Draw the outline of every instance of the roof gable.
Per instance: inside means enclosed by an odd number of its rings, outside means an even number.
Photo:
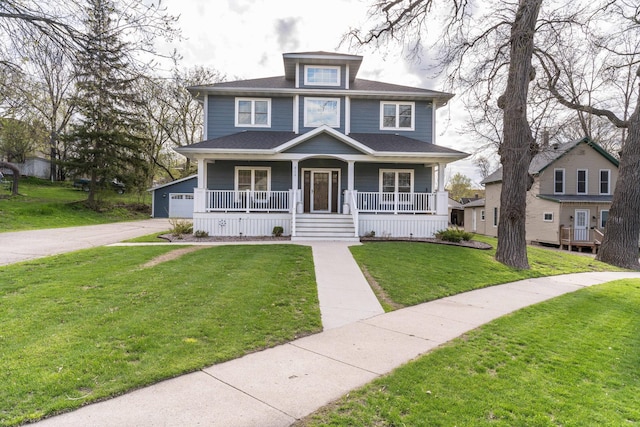
[[[367,154],[373,154],[373,150],[354,139],[326,125],[322,125],[285,143],[278,147],[276,147],[276,152],[285,152],[298,145],[304,142],[312,139],[321,134],[326,134],[332,137],[333,140],[339,141],[353,148],[357,152]]]

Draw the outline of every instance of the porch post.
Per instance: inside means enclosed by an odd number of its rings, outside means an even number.
[[[348,161],[348,188],[347,188],[350,192],[354,190],[354,169],[355,161]]]
[[[436,194],[436,215],[448,215],[448,194],[445,190],[445,172],[446,164],[442,163],[438,163],[438,190]]]
[[[438,163],[438,192],[440,192],[444,191],[445,185],[445,174],[446,164],[440,163]]]
[[[295,214],[297,207],[297,203],[300,203],[300,200],[298,200],[299,178],[299,160],[291,160],[292,166],[291,176],[292,182],[291,181],[292,196],[295,194],[295,197],[289,197],[292,204],[294,204],[290,208],[290,212]]]
[[[206,212],[206,200],[207,178],[207,168],[208,162],[202,158],[198,158],[198,167],[197,188],[194,189],[194,212]]]

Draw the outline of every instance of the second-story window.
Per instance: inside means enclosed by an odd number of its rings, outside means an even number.
[[[399,130],[414,130],[414,114],[415,104],[411,102],[381,102],[380,119],[380,129]]]
[[[577,194],[587,194],[588,183],[587,182],[587,170],[579,169],[577,171]]]
[[[331,127],[340,127],[340,100],[337,98],[304,98],[304,127],[317,127],[323,125],[327,125]]]
[[[610,194],[610,170],[600,170],[600,194],[606,195]]]
[[[564,178],[565,174],[565,170],[563,169],[555,169],[554,172],[554,194],[564,194],[565,190],[565,182]]]
[[[254,99],[250,98],[236,98],[236,103],[235,126],[240,127],[270,127],[271,111],[271,100],[269,99],[258,98]]]
[[[308,65],[304,67],[304,85],[331,86],[340,86],[340,66],[310,66]]]

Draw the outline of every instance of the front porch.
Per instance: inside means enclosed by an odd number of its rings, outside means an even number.
[[[597,253],[597,251],[602,242],[604,235],[598,228],[588,229],[590,228],[560,227],[560,249],[562,249],[566,246],[567,250],[571,251],[575,248],[581,253],[585,248],[589,248],[592,253]]]
[[[305,213],[303,190],[273,191],[245,191],[194,189],[194,231],[204,231],[213,236],[271,236],[274,227],[282,227],[285,235],[289,235],[295,240],[303,240],[313,237],[331,239],[340,237],[345,239],[345,220],[350,224],[350,239],[356,240],[361,236],[373,234],[383,237],[433,237],[438,230],[448,227],[448,192],[424,193],[376,192],[363,192],[345,190],[337,199],[336,213],[329,211],[323,214]],[[318,224],[314,231],[313,221],[322,221],[322,225]],[[299,225],[305,223],[304,228]]]

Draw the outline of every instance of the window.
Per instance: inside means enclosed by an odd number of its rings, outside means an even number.
[[[271,99],[260,99],[236,98],[236,127],[270,127],[271,109]]]
[[[599,184],[600,190],[600,194],[604,194],[606,195],[610,194],[610,170],[600,170],[600,186]]]
[[[485,221],[485,210],[481,210],[480,213],[481,221]]]
[[[336,86],[340,85],[340,66],[325,66],[321,67],[317,66],[305,66],[304,71],[304,84],[307,85]]]
[[[413,193],[413,178],[414,170],[380,170],[380,188],[383,193]]]
[[[493,210],[493,226],[496,227],[498,226],[498,207],[494,207]]]
[[[604,229],[605,228],[608,217],[609,210],[601,210],[600,215],[600,228]]]
[[[261,168],[239,167],[235,167],[235,187],[236,191],[244,191],[248,190],[253,191],[270,191],[270,168],[265,167]]]
[[[544,213],[543,214],[543,221],[546,222],[553,222],[553,213],[551,212],[546,212]]]
[[[414,114],[413,114],[415,103],[408,102],[404,103],[381,102],[380,116],[380,129],[401,130],[414,130]]]
[[[588,183],[587,180],[587,170],[579,169],[577,171],[577,194],[587,194]]]
[[[564,194],[565,190],[565,185],[564,181],[565,171],[564,169],[555,169],[554,172],[554,194]]]
[[[317,127],[324,124],[333,127],[340,127],[340,100],[336,98],[305,98],[304,103],[304,127]]]

